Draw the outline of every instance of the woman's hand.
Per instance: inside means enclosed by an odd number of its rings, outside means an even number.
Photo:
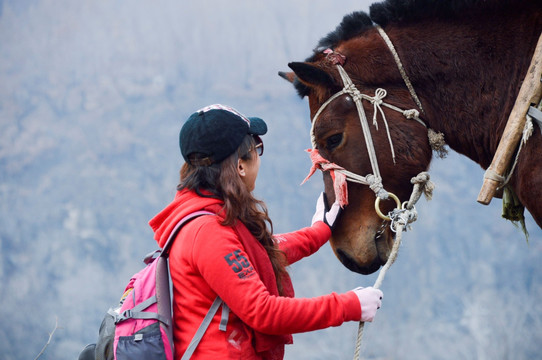
[[[327,198],[324,192],[322,192],[319,197],[317,201],[316,207],[316,211],[312,219],[312,224],[318,221],[322,221],[326,224],[333,230],[335,222],[339,215],[342,210],[338,202],[333,203],[330,209],[328,203]]]
[[[383,292],[381,290],[370,287],[358,287],[352,291],[354,291],[358,297],[361,307],[361,322],[372,322],[376,314],[376,312],[381,306],[383,296]]]

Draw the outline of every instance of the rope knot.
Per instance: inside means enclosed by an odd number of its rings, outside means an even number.
[[[534,129],[533,122],[530,116],[528,116],[525,124],[524,127],[522,135],[522,143],[525,144],[532,134]]]
[[[418,118],[419,116],[419,111],[415,109],[411,109],[403,111],[403,116],[405,116],[405,118],[410,119]]]
[[[375,92],[375,96],[370,100],[371,102],[371,103],[375,104],[375,103],[379,105],[382,104],[383,101],[382,100],[387,96],[387,92],[386,90],[381,88],[377,88]]]
[[[349,83],[351,84],[345,85],[344,90],[351,96],[353,101],[356,102],[360,101],[363,99],[362,95],[358,89],[357,89],[353,83]]]
[[[434,129],[428,128],[428,137],[430,145],[432,149],[432,150],[436,152],[438,157],[443,158],[447,156],[448,151],[445,147],[446,143],[444,139],[444,134],[440,132],[438,133],[433,130]]]
[[[384,188],[382,184],[382,179],[372,174],[368,174],[366,177],[366,180],[370,189],[374,192],[377,197],[383,200],[387,200],[389,198],[389,194],[388,193]]]
[[[409,230],[411,223],[417,220],[417,212],[414,206],[412,209],[395,209],[390,212],[389,217],[391,218],[390,229],[397,234],[398,226],[401,225],[404,231]]]
[[[373,105],[373,124],[376,128],[378,131],[377,114],[379,112],[380,112],[384,121],[386,122],[386,120],[385,116],[381,107],[381,105],[383,102],[383,98],[387,95],[387,91],[386,90],[381,88],[376,88],[374,97],[369,97],[368,99]]]
[[[434,188],[434,184],[430,181],[430,177],[429,173],[425,172],[421,172],[415,177],[411,178],[411,183],[414,185],[412,193],[408,203],[406,206],[406,209],[410,210],[414,208],[414,204],[418,201],[422,194],[423,193],[427,200],[431,200]]]

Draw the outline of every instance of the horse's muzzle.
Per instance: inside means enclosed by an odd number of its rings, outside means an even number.
[[[375,258],[372,263],[367,266],[361,266],[348,255],[343,251],[341,249],[337,249],[337,255],[342,264],[351,271],[364,275],[368,275],[373,273],[377,271],[383,263],[381,261],[379,257]]]

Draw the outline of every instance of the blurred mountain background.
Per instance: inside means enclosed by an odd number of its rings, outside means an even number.
[[[310,146],[308,104],[299,98],[292,86],[276,75],[278,71],[288,70],[287,62],[305,60],[320,39],[339,24],[343,16],[355,10],[368,10],[371,1],[278,0],[274,1],[226,0],[173,1],[79,0],[0,0],[0,360],[34,359],[46,343],[58,320],[58,327],[40,359],[75,360],[85,344],[95,341],[103,313],[119,299],[129,277],[141,268],[141,256],[157,247],[147,222],[173,198],[182,161],[178,148],[178,132],[185,119],[195,110],[212,103],[228,104],[246,114],[264,118],[269,126],[256,194],[268,204],[276,233],[291,231],[309,224],[322,183],[318,176],[299,186],[312,164],[304,150]],[[430,171],[436,186],[433,200],[418,202],[419,219],[403,237],[403,246],[383,285],[384,303],[374,322],[366,326],[362,351],[365,359],[536,359],[542,352],[542,232],[528,215],[529,242],[515,226],[500,218],[500,200],[486,207],[475,202],[484,176],[481,167],[453,152],[446,160],[434,159]],[[343,268],[327,244],[318,254],[290,268],[298,296],[309,297],[373,284],[377,274],[362,277]],[[353,357],[357,324],[351,323],[335,328],[294,336],[295,345],[287,347],[287,359],[344,359]]]

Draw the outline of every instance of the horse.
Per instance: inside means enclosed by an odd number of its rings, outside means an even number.
[[[355,174],[375,174],[375,160],[383,188],[395,197],[396,201],[381,201],[375,206],[376,191],[371,187],[349,181],[346,189],[348,200],[329,240],[335,255],[349,270],[362,274],[370,274],[378,270],[388,259],[395,235],[388,222],[376,213],[392,211],[401,201],[407,200],[413,189],[412,178],[428,169],[434,154],[427,133],[440,134],[450,149],[468,157],[485,169],[490,166],[542,30],[542,1],[468,0],[452,1],[430,0],[388,0],[370,5],[368,14],[361,11],[346,15],[336,29],[320,40],[312,55],[302,62],[289,62],[290,72],[278,72],[282,77],[292,82],[301,98],[307,97],[312,121],[313,152],[322,164],[333,165]],[[507,185],[531,214],[538,225],[542,226],[542,133],[536,124],[531,136],[521,149]],[[330,203],[337,199],[337,173],[323,171],[324,191]],[[363,127],[363,117],[374,124]]]

